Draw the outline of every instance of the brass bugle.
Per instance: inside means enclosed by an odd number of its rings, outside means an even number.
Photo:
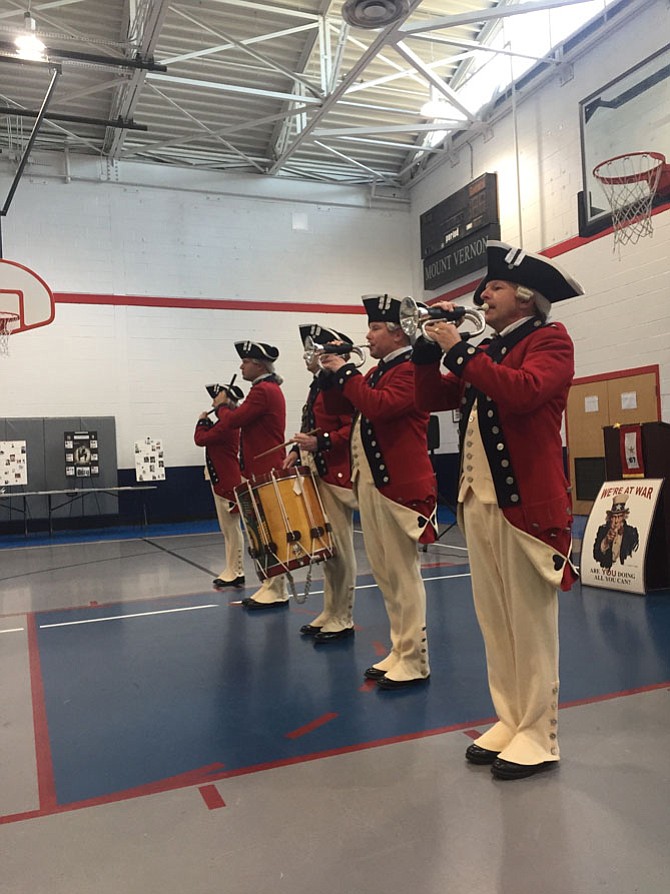
[[[424,328],[426,324],[434,321],[443,320],[454,323],[458,327],[465,323],[470,324],[474,330],[461,333],[461,337],[465,340],[479,335],[485,330],[486,326],[484,311],[488,309],[488,305],[484,304],[480,307],[469,307],[459,306],[450,311],[437,307],[427,307],[419,305],[413,298],[408,296],[402,299],[399,311],[400,326],[411,339],[420,331],[428,340],[433,340],[430,335]]]
[[[347,355],[353,355],[359,359],[350,361],[358,368],[364,364],[365,358],[363,351],[370,347],[367,345],[353,345],[346,343],[337,344],[335,343],[328,343],[322,345],[314,341],[311,336],[307,336],[304,343],[304,358],[307,363],[311,364],[316,356],[322,369],[320,359],[324,354]]]

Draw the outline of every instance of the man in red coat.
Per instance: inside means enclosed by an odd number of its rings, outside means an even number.
[[[235,342],[235,348],[241,359],[240,370],[245,381],[251,382],[251,388],[243,404],[236,408],[225,395],[219,395],[213,403],[223,430],[240,430],[240,462],[242,474],[245,479],[262,476],[275,468],[281,467],[285,458],[284,446],[279,446],[272,452],[272,445],[284,445],[286,410],[284,396],[280,387],[282,380],[275,372],[274,363],[279,355],[278,349],[268,344],[246,341]],[[282,575],[266,579],[258,590],[250,597],[242,600],[244,606],[250,610],[274,608],[289,605],[285,579]]]
[[[417,542],[433,542],[435,535],[436,481],[427,450],[427,431],[429,414],[418,409],[414,401],[414,368],[410,361],[411,347],[409,340],[399,325],[400,300],[387,295],[376,295],[363,298],[368,318],[367,340],[371,356],[380,363],[363,377],[354,365],[333,354],[325,354],[321,363],[332,373],[333,386],[325,392],[329,412],[355,412],[351,438],[352,484],[358,501],[365,545],[373,574],[383,596],[390,623],[391,652],[364,672],[382,689],[397,689],[426,682],[430,674],[426,625],[426,593],[421,574]]]
[[[461,463],[458,516],[468,546],[475,608],[485,642],[489,685],[498,722],[467,748],[465,757],[472,763],[490,765],[494,778],[519,779],[556,766],[560,756],[557,737],[558,673],[558,587],[568,590],[577,577],[570,562],[572,507],[563,461],[561,423],[574,370],[573,344],[563,324],[546,322],[551,303],[583,294],[582,287],[550,260],[498,242],[489,242],[487,250],[488,272],[475,291],[474,303],[485,307],[485,320],[497,336],[475,348],[462,339],[453,323],[439,321],[425,326],[432,343],[421,338],[414,348],[417,405],[431,411],[459,408],[461,412]],[[453,304],[444,302],[437,306],[453,311]]]
[[[312,469],[326,516],[331,526],[336,555],[324,563],[324,599],[322,612],[308,624],[303,625],[300,630],[302,635],[313,636],[316,645],[354,636],[353,610],[356,576],[356,560],[353,539],[353,515],[356,503],[352,490],[349,451],[352,417],[351,413],[335,414],[328,412],[324,404],[323,384],[327,377],[320,365],[320,357],[313,351],[308,350],[308,339],[321,346],[336,342],[353,343],[348,336],[317,324],[308,324],[298,327],[305,352],[305,364],[313,377],[302,413],[301,431],[295,435],[295,441],[284,464],[288,469],[303,461]]]
[[[198,420],[194,435],[195,444],[205,448],[205,460],[207,475],[211,485],[219,524],[224,538],[226,554],[226,566],[213,581],[215,589],[244,586],[243,541],[234,489],[242,481],[239,460],[239,430],[225,429],[218,420],[214,423],[209,417],[209,413],[203,411]],[[213,401],[221,393],[226,393],[232,407],[236,407],[243,396],[243,391],[232,383],[228,385],[213,384],[205,387]]]

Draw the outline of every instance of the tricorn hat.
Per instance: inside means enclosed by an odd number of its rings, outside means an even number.
[[[212,399],[216,398],[221,392],[225,392],[228,397],[236,401],[240,401],[244,396],[242,389],[235,385],[231,384],[226,385],[216,384],[205,385],[205,387],[209,395]]]
[[[240,358],[268,362],[275,362],[279,356],[279,350],[275,347],[268,344],[246,340],[233,343]]]
[[[379,295],[365,295],[362,299],[367,315],[369,323],[377,322],[400,323],[400,315],[401,299],[387,294]]]
[[[353,344],[353,340],[348,336],[335,330],[316,324],[304,324],[299,326],[300,337],[304,347],[307,338],[310,337],[317,345],[323,345],[337,341]]]
[[[484,303],[481,295],[489,281],[498,280],[515,283],[537,291],[552,303],[585,294],[580,284],[551,260],[541,255],[533,254],[498,241],[487,241],[487,261],[488,267],[486,275],[478,285],[473,298],[475,305],[480,306]]]

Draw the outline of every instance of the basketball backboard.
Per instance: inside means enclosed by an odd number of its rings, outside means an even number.
[[[580,104],[580,123],[582,147],[583,191],[580,195],[580,235],[587,236],[599,231],[611,224],[610,206],[602,187],[593,174],[594,167],[609,158],[630,153],[651,151],[662,153],[670,165],[670,44],[661,49],[584,99]],[[657,196],[655,203],[663,202],[663,197]]]
[[[13,334],[49,324],[53,321],[55,313],[54,299],[51,290],[41,277],[28,268],[16,262],[0,259],[0,310],[19,315],[19,322],[13,330]]]

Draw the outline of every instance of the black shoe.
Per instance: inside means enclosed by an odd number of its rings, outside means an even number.
[[[239,576],[231,580],[225,580],[221,578],[215,578],[213,581],[213,586],[217,589],[231,588],[232,587],[237,588],[245,586],[245,576]]]
[[[386,672],[373,666],[364,671],[364,676],[368,679],[377,681],[386,676]]]
[[[248,599],[242,600],[242,605],[249,610],[261,610],[281,607],[285,607],[289,605],[289,600],[280,600],[269,603],[258,602],[251,597]]]
[[[334,632],[319,632],[314,637],[314,643],[325,643],[344,639],[353,636],[355,632],[353,627],[351,628],[346,628],[342,630]]]
[[[426,683],[429,679],[430,675],[424,677],[407,680],[397,680],[389,679],[388,676],[384,675],[385,676],[377,680],[377,684],[378,688],[386,690],[395,690],[405,688],[419,684]]]
[[[496,758],[491,765],[491,772],[495,778],[503,780],[514,780],[528,777],[552,768],[558,765],[558,761],[546,761],[538,764],[526,765],[511,762],[500,758]]]
[[[499,752],[483,748],[475,744],[471,744],[466,750],[465,754],[466,760],[474,764],[483,765],[488,765],[493,764],[497,757]]]
[[[321,631],[321,627],[308,624],[306,624],[300,627],[300,634],[304,636],[314,636]]]

